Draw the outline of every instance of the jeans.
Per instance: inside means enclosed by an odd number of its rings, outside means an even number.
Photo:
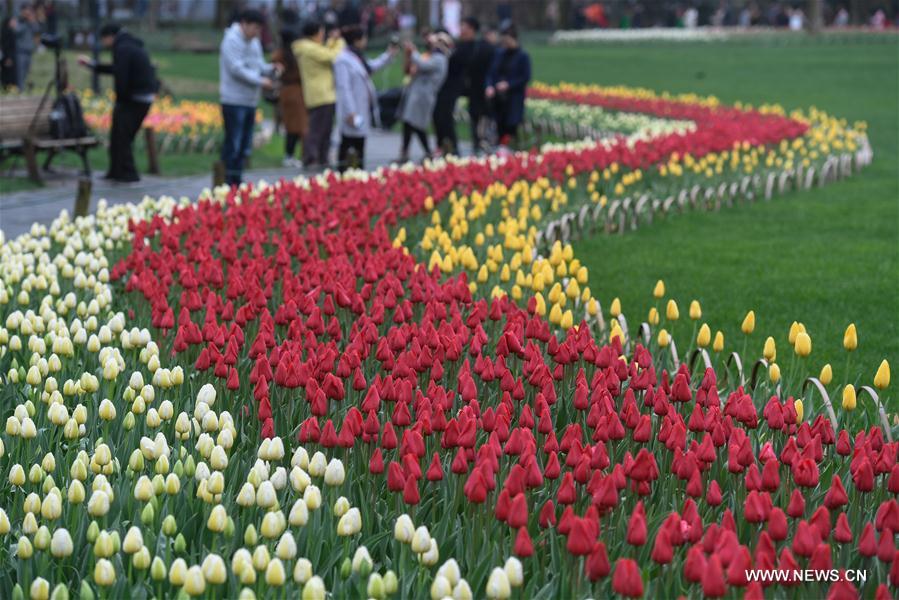
[[[139,176],[135,164],[132,145],[135,137],[140,130],[142,123],[150,108],[150,103],[126,101],[116,101],[113,109],[112,122],[110,134],[108,178],[119,181],[139,181]]]
[[[225,182],[229,185],[239,185],[242,180],[242,174],[245,157],[251,152],[255,121],[256,107],[222,104],[222,111],[224,124],[225,136],[221,152],[221,159],[225,166]]]

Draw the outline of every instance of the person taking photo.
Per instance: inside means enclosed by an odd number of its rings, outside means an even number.
[[[79,64],[102,74],[112,76],[114,81],[115,101],[113,109],[109,148],[109,166],[105,178],[120,182],[135,182],[140,180],[133,156],[133,142],[154,100],[159,87],[155,71],[142,41],[114,22],[103,26],[100,31],[100,39],[103,47],[112,51],[112,63],[96,63],[84,55],[78,57]]]

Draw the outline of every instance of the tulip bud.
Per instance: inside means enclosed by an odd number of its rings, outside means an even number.
[[[853,411],[857,405],[857,400],[855,388],[852,384],[849,384],[844,387],[842,395],[842,409],[849,411]]]
[[[325,484],[333,487],[341,485],[345,479],[345,472],[343,463],[339,459],[335,458],[328,463],[324,473],[324,478]]]
[[[827,386],[831,382],[832,378],[832,369],[829,363],[823,366],[820,372],[819,377],[819,381],[823,384],[821,385]]]
[[[451,596],[452,592],[452,586],[448,580],[441,575],[437,575],[434,579],[430,588],[430,595],[432,600],[442,600],[443,598]]]
[[[679,319],[679,310],[676,301],[670,298],[666,307],[666,318],[670,321],[675,321]]]
[[[366,589],[368,596],[377,600],[384,600],[386,597],[386,592],[383,579],[379,573],[372,573],[369,577]]]
[[[890,367],[888,362],[885,358],[879,366],[874,377],[874,384],[877,389],[882,390],[886,389],[890,383]]]
[[[502,568],[497,567],[493,569],[489,577],[486,588],[486,594],[488,598],[493,599],[503,600],[511,596],[511,586],[506,573]]]
[[[518,587],[522,585],[524,580],[523,573],[523,567],[519,559],[513,556],[508,558],[504,566],[504,570],[512,587]]]
[[[351,561],[349,557],[348,557],[343,560],[340,569],[340,575],[342,579],[348,579],[352,572],[352,565]]]
[[[613,300],[610,306],[610,313],[611,317],[616,319],[621,313],[621,304],[620,299],[616,297]]]
[[[223,559],[217,554],[211,553],[206,556],[201,565],[201,571],[206,582],[213,585],[218,585],[224,583],[227,578],[227,570]]]
[[[149,549],[144,545],[138,552],[132,555],[132,564],[134,568],[140,571],[144,571],[150,566],[151,560]]]
[[[851,352],[857,348],[858,343],[856,327],[854,323],[850,323],[845,330],[843,340],[843,346],[846,351]]]
[[[794,349],[796,354],[803,358],[809,356],[812,350],[812,342],[810,337],[806,332],[802,331],[797,333],[795,340]]]
[[[803,420],[804,410],[804,404],[801,398],[794,401],[794,406],[797,416],[797,424]]]
[[[326,594],[326,589],[323,580],[318,576],[314,576],[304,584],[301,599],[304,600],[325,600]]]
[[[50,600],[69,600],[69,594],[68,589],[64,583],[58,583],[54,588],[50,596]]]
[[[690,319],[695,321],[700,319],[702,315],[701,305],[698,300],[693,300],[690,305],[689,309],[689,313]]]
[[[398,578],[396,574],[393,570],[387,570],[383,577],[385,588],[385,592],[389,595],[395,594],[398,589]]]
[[[213,532],[220,533],[224,531],[227,519],[227,514],[223,505],[217,504],[211,511],[207,523],[207,528]]]
[[[45,579],[41,577],[37,577],[32,582],[30,588],[30,596],[31,600],[48,600],[50,591],[49,582]]]
[[[127,532],[124,540],[122,549],[127,554],[135,554],[143,545],[143,540],[141,530],[135,526],[131,526]]]
[[[305,558],[301,558],[297,560],[294,568],[293,575],[294,581],[301,584],[304,584],[312,578],[313,574],[311,562]]]
[[[179,533],[175,539],[174,548],[176,553],[183,554],[186,550],[186,545],[187,547],[186,541],[183,534]]]
[[[655,285],[653,292],[653,296],[657,299],[661,299],[665,294],[665,286],[664,282],[660,278]]]
[[[269,563],[266,569],[265,576],[265,581],[269,586],[280,587],[285,583],[286,575],[282,561],[278,558],[274,558]]]
[[[195,565],[189,568],[185,576],[183,587],[183,591],[190,596],[200,596],[205,592],[206,586],[206,582],[202,571],[200,567]]]
[[[775,362],[769,365],[768,371],[769,378],[772,383],[777,384],[781,377],[780,367]]]
[[[430,535],[426,526],[421,526],[416,529],[411,537],[411,547],[414,553],[422,553],[427,552],[430,548]],[[396,526],[399,527],[399,519]]]
[[[258,534],[255,527],[251,522],[246,528],[244,534],[244,542],[246,546],[254,546],[258,541]]]
[[[754,311],[750,310],[745,317],[742,323],[741,328],[742,332],[747,335],[751,334],[754,330],[755,326],[755,315]]]
[[[165,562],[158,556],[151,561],[150,574],[153,581],[163,581],[167,575]]]
[[[774,338],[769,336],[766,340],[764,346],[763,351],[763,355],[765,359],[769,362],[774,362],[776,359],[776,344]]]
[[[161,529],[162,533],[168,537],[172,537],[177,531],[177,523],[175,517],[172,515],[167,515],[163,520]]]
[[[710,329],[707,324],[704,323],[700,328],[699,332],[697,336],[697,345],[701,348],[707,347],[711,340],[711,333]]]
[[[98,586],[105,587],[110,587],[115,581],[115,570],[111,562],[105,558],[101,558],[97,562],[94,569],[94,581]]]
[[[659,330],[657,338],[658,345],[663,348],[667,347],[670,343],[670,336],[665,328]]]

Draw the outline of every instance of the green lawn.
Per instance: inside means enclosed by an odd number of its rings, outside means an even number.
[[[852,371],[865,373],[869,384],[881,359],[888,358],[895,370],[899,364],[899,143],[899,52],[895,44],[807,44],[787,48],[760,44],[682,44],[657,47],[617,45],[546,47],[532,49],[535,77],[547,81],[579,81],[643,86],[659,90],[713,94],[725,101],[778,102],[789,108],[817,106],[836,116],[867,121],[876,161],[863,172],[826,188],[776,197],[773,201],[708,213],[695,213],[656,222],[624,236],[597,236],[575,244],[575,254],[590,268],[591,288],[605,302],[620,296],[626,315],[643,320],[653,303],[652,290],[657,279],[664,279],[670,292],[679,302],[683,316],[691,298],[700,299],[706,321],[725,332],[728,348],[739,350],[743,343],[739,325],[748,309],[755,309],[758,326],[750,342],[760,351],[766,335],[775,335],[781,357],[789,351],[786,335],[792,320],[804,322],[814,341],[811,363],[816,371],[825,362],[833,362],[836,381],[842,381],[846,357],[841,346],[843,330],[850,321],[857,324],[860,342]],[[689,323],[681,323],[681,339],[693,331]]]

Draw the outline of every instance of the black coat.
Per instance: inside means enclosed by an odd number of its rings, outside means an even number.
[[[155,94],[159,87],[154,68],[151,63],[149,56],[141,40],[127,32],[121,31],[116,35],[112,50],[113,60],[112,64],[98,64],[95,69],[101,73],[114,75],[114,87],[117,100],[132,100],[134,96]]]
[[[16,85],[16,47],[15,32],[5,22],[0,32],[0,88]]]
[[[531,78],[531,62],[528,54],[520,48],[510,49],[501,48],[496,51],[485,82],[486,87],[496,87],[497,82],[506,81],[509,86],[505,93],[496,92],[497,119],[501,119],[505,125],[512,126],[520,124],[524,118],[524,108],[527,86]]]
[[[466,93],[470,105],[481,107],[485,106],[484,90],[486,86],[485,82],[493,60],[496,49],[489,42],[482,40],[461,43],[459,48],[466,47],[466,51],[469,55],[466,82]]]

